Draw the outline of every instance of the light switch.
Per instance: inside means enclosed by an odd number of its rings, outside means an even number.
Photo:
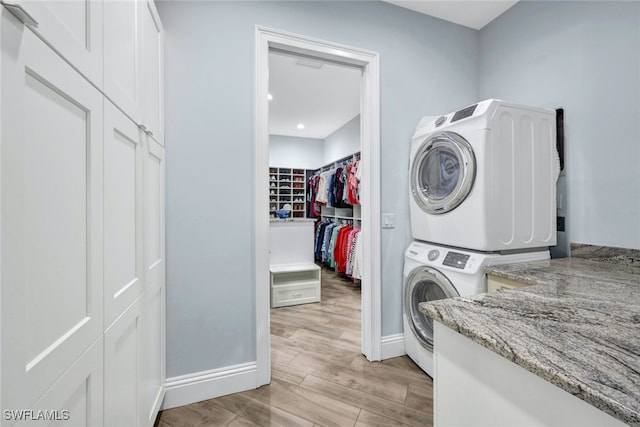
[[[382,216],[382,228],[386,228],[388,229],[395,228],[395,214],[391,213],[383,213]]]

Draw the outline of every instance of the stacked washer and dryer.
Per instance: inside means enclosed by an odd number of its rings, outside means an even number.
[[[489,99],[440,117],[426,117],[421,120],[412,139],[410,155],[410,221],[413,241],[405,252],[404,275],[404,331],[406,353],[428,374],[433,377],[433,322],[418,309],[418,303],[459,296],[469,296],[487,291],[486,278],[483,268],[488,266],[550,259],[548,247],[556,244],[556,183],[559,171],[556,143],[555,111],[521,105],[501,100]]]

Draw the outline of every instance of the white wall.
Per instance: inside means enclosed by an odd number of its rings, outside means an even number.
[[[360,114],[337,129],[325,139],[319,139],[274,135],[269,135],[269,166],[311,169],[318,169],[325,165],[350,155],[361,150],[360,143]]]
[[[529,104],[565,108],[566,182],[565,205],[568,199],[567,225],[570,242],[595,244],[640,249],[640,106],[640,2],[591,1],[581,2],[525,2],[520,2],[480,31],[480,52],[479,85],[481,98],[497,97]]]
[[[327,164],[339,159],[350,155],[361,150],[360,131],[360,115],[358,115],[325,138],[324,143],[324,159],[323,164]]]
[[[382,334],[387,335],[402,333],[402,270],[408,218],[407,164],[411,137],[420,117],[454,110],[477,100],[477,32],[472,30],[378,1],[310,1],[294,2],[272,1],[159,1],[158,6],[165,30],[166,50],[165,58],[167,181],[167,376],[171,377],[250,362],[256,359],[255,338],[254,215],[261,210],[254,206],[254,45],[256,24],[379,52],[381,67],[381,207],[383,212],[396,212],[397,228],[381,230]]]
[[[312,169],[317,169],[322,166],[322,162],[324,149],[324,141],[320,139],[294,137],[278,135],[269,135],[269,166],[276,167]]]

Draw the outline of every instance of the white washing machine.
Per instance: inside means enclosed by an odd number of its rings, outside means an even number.
[[[433,321],[419,310],[419,303],[460,296],[468,296],[482,293],[487,291],[486,275],[482,268],[487,266],[544,260],[550,257],[549,250],[505,255],[485,253],[429,244],[421,242],[412,242],[405,252],[404,273],[404,313],[403,317],[405,348],[408,356],[429,375],[433,377]]]
[[[556,245],[556,183],[559,172],[559,163],[556,147],[555,110],[530,107],[500,100],[490,99],[440,117],[426,117],[421,120],[412,139],[410,163],[410,212],[412,236],[417,240],[482,251],[504,251],[514,249],[541,248]]]

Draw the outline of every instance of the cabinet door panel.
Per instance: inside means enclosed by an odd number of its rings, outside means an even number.
[[[145,232],[144,236],[145,258],[145,287],[158,287],[164,280],[164,190],[165,186],[164,179],[164,149],[149,137],[147,151],[145,157],[145,181],[144,192],[145,196],[144,213]]]
[[[105,398],[104,405],[105,421],[104,425],[113,427],[128,426],[134,427],[138,425],[139,386],[140,382],[140,366],[141,322],[140,297],[123,313],[105,333],[105,350],[104,354],[105,376],[104,390]]]
[[[145,281],[143,319],[145,341],[143,348],[144,360],[148,361],[144,368],[142,391],[141,425],[152,426],[164,396],[165,372],[165,264],[164,259],[165,253],[164,236],[164,149],[148,137],[145,155],[145,187],[144,220],[145,226],[144,241],[145,255],[144,259],[145,271]]]
[[[103,41],[102,2],[97,0],[9,0],[10,3],[18,4],[38,22],[38,27],[33,29],[51,46],[84,75],[98,87],[102,88]]]
[[[27,420],[16,425],[53,426],[101,426],[103,413],[103,342],[101,337],[80,358],[36,403],[32,409],[36,415],[40,411],[45,412],[51,421],[48,425],[39,420]]]
[[[111,103],[105,100],[104,171],[104,281],[105,325],[109,325],[120,314],[141,294],[143,285],[142,276],[143,269],[142,246],[142,230],[143,154],[138,127]]]
[[[141,44],[137,33],[140,29],[140,10],[144,5],[138,0],[128,1],[108,1],[104,3],[104,86],[105,94],[137,124],[141,124],[141,115],[139,105],[138,69],[139,65],[139,55]]]
[[[0,161],[2,246],[1,253],[2,396],[4,408],[28,408],[97,338],[103,329],[102,292],[102,95],[31,32],[17,24],[4,10],[2,16],[2,104]]]
[[[142,357],[145,362],[143,366],[141,390],[141,405],[140,414],[141,418],[140,425],[145,426],[153,426],[164,396],[165,390],[164,386],[166,377],[165,372],[165,287],[163,282],[155,287],[146,289],[144,293],[142,323],[144,340],[142,348]]]
[[[152,0],[145,0],[141,12],[142,63],[141,67],[142,75],[141,79],[143,99],[143,124],[157,142],[164,147],[164,134],[163,130],[164,114],[164,89],[163,60],[164,39],[162,25],[158,13]]]

